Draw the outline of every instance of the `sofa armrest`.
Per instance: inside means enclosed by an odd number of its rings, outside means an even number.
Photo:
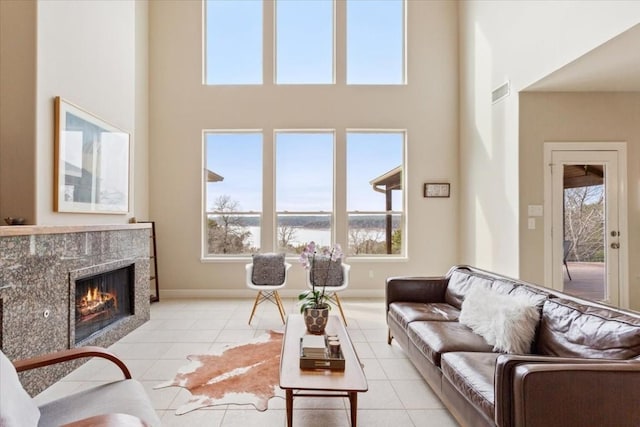
[[[105,414],[91,417],[63,425],[62,427],[148,427],[149,425],[139,418],[132,415],[119,413],[113,414]]]
[[[570,425],[581,426],[593,425],[598,426],[634,427],[640,425],[640,409],[637,403],[640,398],[640,363],[636,362],[626,363],[542,364],[536,363],[519,365],[514,371],[514,425],[526,427],[557,427]]]
[[[386,306],[388,312],[390,304],[397,301],[408,302],[421,302],[425,303],[444,302],[444,297],[448,282],[448,277],[391,277],[386,279]]]
[[[633,381],[636,388],[640,385],[640,364],[636,361],[601,359],[569,358],[534,355],[499,355],[496,363],[495,378],[495,421],[498,426],[503,427],[545,425],[534,423],[532,419],[523,423],[522,417],[525,412],[531,415],[529,411],[537,404],[546,407],[556,405],[558,410],[564,411],[569,402],[587,402],[584,398],[571,393],[582,393],[591,394],[595,395],[593,388],[598,388],[598,382],[593,382],[579,386],[573,383],[573,378],[577,381],[579,375],[588,378],[584,373],[593,371],[604,372],[610,377],[614,376],[616,372],[637,372],[639,376]],[[523,381],[516,383],[516,378],[522,378],[523,370],[540,370],[548,366],[549,371],[559,373],[558,378],[563,375],[568,382],[566,386],[571,390],[563,392],[567,395],[557,399],[549,397],[550,388],[558,386],[550,383],[545,385],[541,390],[523,389]],[[595,403],[595,410],[605,404],[603,400]],[[605,398],[607,402],[613,395],[609,389],[609,397]],[[562,416],[555,421],[562,425]],[[531,399],[544,399],[541,403]],[[545,418],[545,422],[550,421]]]
[[[31,358],[15,361],[12,362],[18,372],[34,369],[81,358],[98,357],[109,360],[118,366],[126,379],[132,379],[131,374],[125,363],[114,354],[108,350],[101,347],[93,346],[85,346],[42,355]]]

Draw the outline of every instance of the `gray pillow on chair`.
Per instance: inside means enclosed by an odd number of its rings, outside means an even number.
[[[320,286],[333,287],[342,286],[344,280],[341,259],[333,261],[327,256],[319,255],[314,258],[313,273],[312,278],[316,286]]]
[[[285,279],[285,253],[266,253],[264,254],[253,254],[253,259],[252,282],[254,285],[277,286],[282,284]]]

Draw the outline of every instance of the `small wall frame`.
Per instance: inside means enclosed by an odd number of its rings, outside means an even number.
[[[104,121],[98,117],[56,96],[55,100],[54,197],[54,212],[127,214],[129,210],[129,154],[130,134]]]
[[[424,183],[424,192],[423,197],[428,198],[446,198],[450,197],[450,183]]]

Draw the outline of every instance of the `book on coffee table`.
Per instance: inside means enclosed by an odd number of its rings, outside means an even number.
[[[324,335],[304,335],[302,338],[302,352],[305,357],[321,358],[326,357],[327,350],[326,343]]]

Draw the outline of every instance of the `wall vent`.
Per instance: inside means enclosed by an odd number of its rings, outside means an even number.
[[[492,92],[492,103],[494,104],[509,96],[510,92],[510,82],[508,81],[503,84],[494,90]]]

